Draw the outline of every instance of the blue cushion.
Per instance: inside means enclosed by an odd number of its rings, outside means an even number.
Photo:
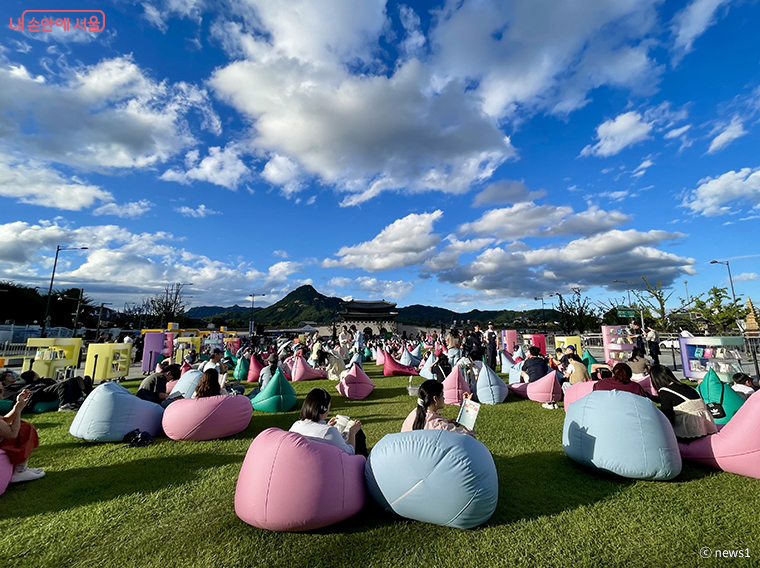
[[[420,376],[426,379],[435,380],[436,378],[434,374],[431,369],[435,361],[437,360],[433,352],[431,352],[424,365],[420,371]]]
[[[399,359],[399,364],[406,366],[411,366],[415,367],[419,364],[420,360],[412,356],[412,354],[405,348],[403,348],[403,352]]]
[[[476,386],[476,394],[480,403],[492,405],[501,403],[507,398],[509,391],[508,387],[500,377],[487,365],[483,365],[478,375]]]
[[[502,373],[507,373],[514,365],[508,358],[504,352],[500,352],[501,370]]]
[[[421,344],[418,344],[411,352],[412,357],[416,358],[417,360],[421,360],[422,355]]]
[[[359,366],[359,367],[363,369],[362,360],[362,355],[359,353],[355,353],[352,357],[349,363],[346,367],[350,367],[351,364],[355,364]]]
[[[521,382],[521,374],[522,370],[523,362],[515,364],[509,369],[509,384],[512,384]]]
[[[632,479],[665,480],[672,479],[680,473],[682,465],[677,442],[672,426],[662,412],[648,399],[625,391],[614,390],[610,391],[595,391],[581,398],[566,408],[563,432],[563,449],[571,459],[584,465]]]
[[[404,517],[420,521],[459,528],[472,528],[487,521],[495,511],[498,500],[498,476],[492,456],[484,445],[470,436],[442,430],[419,430],[384,436],[373,448],[365,466],[365,478],[370,495],[384,508]]]
[[[149,432],[153,436],[159,436],[162,431],[163,408],[158,404],[140,399],[118,383],[108,382],[100,385],[89,394],[74,418],[70,428],[70,434],[75,437],[91,441],[108,442],[120,442],[126,434],[136,429]]]
[[[202,372],[198,370],[194,369],[185,372],[172,389],[170,394],[181,393],[184,398],[191,398],[197,387],[202,376]]]

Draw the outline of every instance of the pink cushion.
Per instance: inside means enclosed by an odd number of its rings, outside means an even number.
[[[196,399],[180,399],[170,404],[163,413],[162,424],[164,431],[168,437],[174,440],[192,440],[196,441],[216,439],[234,435],[246,429],[250,422],[253,410],[250,399],[244,396],[223,395]]]
[[[354,364],[335,387],[340,394],[350,399],[365,399],[374,389],[375,385],[359,365]]]
[[[186,372],[193,369],[192,365],[191,365],[185,361],[184,360],[180,368],[180,376]],[[169,392],[168,389],[167,392]]]
[[[383,349],[376,349],[376,353],[375,357],[377,366],[384,366],[385,358],[385,353]]]
[[[562,400],[562,389],[556,376],[556,371],[552,371],[540,379],[531,383],[514,383],[509,385],[510,390],[519,396],[538,402],[544,403],[553,401],[558,402]]]
[[[566,412],[568,407],[572,403],[589,394],[593,391],[593,381],[582,382],[573,384],[564,391],[564,406]]]
[[[0,495],[2,495],[6,490],[10,481],[11,477],[13,473],[13,466],[10,461],[7,455],[4,451],[0,450]]]
[[[241,520],[259,528],[278,531],[307,531],[331,525],[353,516],[363,508],[365,500],[364,457],[351,455],[327,443],[307,439],[299,434],[270,427],[258,435],[250,445],[241,469],[235,493],[235,512]]]
[[[328,378],[327,377],[327,373],[321,370],[312,368],[306,361],[303,356],[299,355],[294,357],[292,365],[292,380],[293,382]]]
[[[643,387],[644,391],[654,396],[658,396],[657,390],[653,387],[650,376],[648,375],[640,379],[631,379],[635,382],[639,383]]]
[[[455,405],[460,406],[464,393],[470,393],[471,391],[462,373],[459,365],[455,365],[454,367],[443,382],[444,396],[444,400],[445,404]]]
[[[419,375],[418,371],[414,367],[402,365],[397,361],[387,352],[384,355],[383,376],[400,375]]]
[[[170,393],[179,381],[180,380],[174,380],[172,381],[168,381],[166,384],[166,393]]]
[[[760,479],[760,436],[756,435],[760,427],[760,390],[749,397],[724,427],[717,433],[696,440],[688,444],[679,443],[679,449],[682,457],[688,459],[732,473]]]
[[[250,383],[254,382],[258,382],[261,371],[264,367],[259,361],[258,358],[252,355],[249,362],[249,368],[246,380],[246,382]]]

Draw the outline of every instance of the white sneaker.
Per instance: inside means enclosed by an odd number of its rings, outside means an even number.
[[[555,402],[549,402],[541,404],[543,405],[541,406],[546,409],[556,409],[558,408]]]
[[[45,472],[38,468],[26,468],[19,472],[14,472],[10,480],[10,483],[17,483],[30,481],[42,478],[45,474]]]

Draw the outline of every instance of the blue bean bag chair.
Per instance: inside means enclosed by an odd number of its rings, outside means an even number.
[[[495,511],[498,500],[498,476],[492,456],[482,443],[469,436],[443,430],[419,430],[384,436],[373,448],[365,466],[365,478],[368,490],[377,503],[400,516],[424,522],[459,528],[471,528],[486,522]]]
[[[355,364],[359,366],[359,367],[363,369],[362,361],[362,357],[360,353],[355,353],[350,360],[347,366],[345,367],[347,368],[351,366],[351,364]]]
[[[631,479],[670,480],[680,473],[682,464],[677,441],[671,425],[662,412],[648,399],[625,391],[613,390],[609,391],[594,391],[567,407],[563,431],[563,449],[567,456],[580,464]]]
[[[436,358],[433,353],[430,353],[419,373],[420,376],[426,379],[435,380],[436,378],[432,371],[432,367],[436,360]]]
[[[501,403],[507,398],[509,391],[508,387],[500,377],[487,365],[483,365],[479,373],[475,387],[476,392],[479,402],[483,404],[495,405]]]
[[[75,437],[90,441],[107,442],[120,442],[126,434],[136,429],[149,432],[154,437],[161,434],[163,409],[160,405],[140,399],[118,383],[108,382],[97,386],[86,398],[70,426],[70,434]]]
[[[721,418],[714,418],[715,424],[726,424],[734,415],[744,403],[744,398],[733,390],[728,384],[722,382],[713,369],[709,369],[696,389],[706,404],[717,403],[722,405],[725,416]]]
[[[179,393],[185,398],[191,398],[197,387],[202,376],[202,372],[198,370],[194,369],[184,373],[169,393],[172,395]]]
[[[417,367],[421,361],[417,358],[413,357],[409,351],[404,348],[402,353],[399,359],[399,363],[402,365],[407,366]]]
[[[501,373],[505,374],[509,372],[514,365],[514,364],[507,355],[506,353],[500,351],[500,357]]]
[[[420,360],[422,356],[422,349],[421,344],[418,344],[411,352],[412,357],[416,358],[416,359]]]
[[[509,369],[509,384],[512,384],[521,382],[522,362],[515,364]]]

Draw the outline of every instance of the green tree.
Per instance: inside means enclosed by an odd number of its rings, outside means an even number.
[[[709,326],[719,333],[738,330],[736,321],[743,318],[746,314],[746,308],[742,306],[739,301],[733,302],[729,296],[727,288],[712,287],[708,292],[706,299],[699,295],[694,301],[695,310],[708,322]]]
[[[653,322],[653,326],[658,329],[663,330],[668,329],[669,321],[665,305],[674,292],[667,293],[666,289],[663,286],[663,282],[658,280],[655,286],[649,283],[646,276],[642,276],[642,279],[646,285],[646,290],[641,291],[633,290],[636,297],[645,309],[645,317],[647,310],[649,313],[647,319]]]
[[[559,304],[556,310],[559,312],[561,324],[565,331],[569,333],[576,331],[581,334],[590,329],[599,325],[598,309],[594,307],[590,299],[582,296],[580,288],[574,286],[572,295],[566,298],[561,294],[556,294],[559,298]]]

